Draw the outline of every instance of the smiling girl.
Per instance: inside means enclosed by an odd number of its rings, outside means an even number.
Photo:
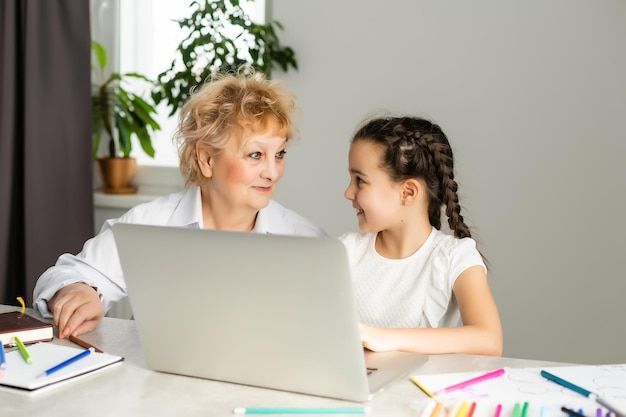
[[[360,127],[353,137],[349,152],[350,182],[344,194],[355,208],[361,232],[344,234],[340,239],[348,249],[359,316],[362,343],[366,348],[376,351],[399,350],[430,354],[449,353],[466,353],[498,356],[502,354],[502,332],[498,311],[488,285],[485,263],[462,216],[454,173],[452,150],[447,138],[439,126],[426,120],[412,117],[390,117],[371,120]],[[440,230],[442,207],[444,207],[452,235]]]

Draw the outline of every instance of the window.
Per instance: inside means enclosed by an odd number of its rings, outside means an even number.
[[[131,0],[120,0],[119,5],[119,31],[120,59],[119,64],[120,72],[137,72],[153,79],[169,67],[174,57],[174,53],[176,48],[185,35],[174,20],[190,15],[189,0]],[[140,151],[134,152],[140,165],[178,166],[178,156],[172,140],[176,128],[177,116],[168,117],[169,109],[162,103],[158,106],[159,115],[158,120],[162,129],[156,133],[153,142],[156,152],[154,160]],[[242,6],[254,21],[265,22],[265,0],[242,1]],[[141,149],[138,144],[133,149]]]

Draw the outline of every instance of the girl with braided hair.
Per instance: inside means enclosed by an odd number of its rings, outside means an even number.
[[[498,310],[489,288],[485,263],[462,216],[454,173],[452,150],[446,136],[439,126],[423,119],[412,117],[385,117],[371,120],[362,125],[353,136],[349,152],[350,182],[344,194],[356,210],[361,233],[348,233],[339,237],[348,250],[360,323],[360,330],[363,346],[374,351],[402,350],[428,354],[459,353],[500,356],[502,352],[502,333]],[[443,206],[452,235],[440,230]]]

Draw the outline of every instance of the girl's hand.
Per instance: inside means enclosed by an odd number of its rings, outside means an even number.
[[[366,348],[372,351],[379,352],[394,350],[393,346],[390,345],[389,340],[390,338],[385,336],[386,332],[389,329],[380,328],[359,323],[359,327],[360,335],[362,341],[362,345]]]

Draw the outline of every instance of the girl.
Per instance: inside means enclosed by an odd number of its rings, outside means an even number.
[[[390,117],[371,120],[358,129],[351,142],[349,157],[350,183],[344,194],[356,210],[361,233],[349,233],[339,237],[348,249],[357,303],[363,346],[374,351],[402,350],[428,354],[459,353],[500,356],[502,352],[502,332],[498,311],[488,285],[485,263],[462,216],[453,169],[453,155],[449,142],[440,127],[426,120],[410,117]],[[449,226],[454,236],[441,231],[441,212],[444,205]]]

